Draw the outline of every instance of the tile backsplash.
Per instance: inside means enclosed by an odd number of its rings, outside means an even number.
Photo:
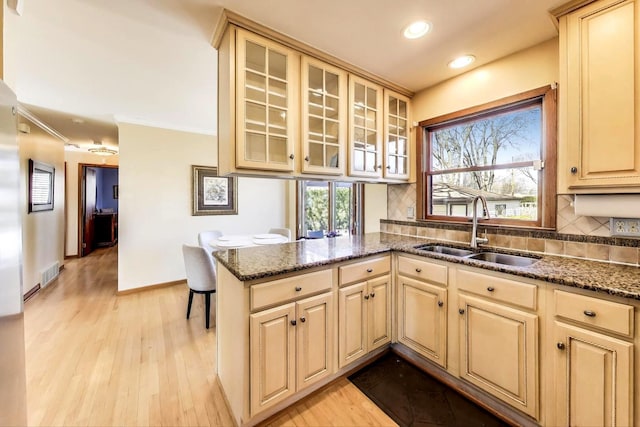
[[[488,227],[479,227],[480,235],[486,233],[489,240],[489,246],[557,255],[636,265],[640,265],[640,239],[610,237],[609,218],[580,216],[575,215],[572,203],[573,195],[557,195],[557,231],[522,230],[510,228]],[[416,200],[416,184],[411,184],[388,185],[388,220],[381,220],[381,231],[392,233],[425,237],[456,242],[468,243],[470,239],[470,224],[457,224],[418,222],[406,216],[411,207],[415,212]]]

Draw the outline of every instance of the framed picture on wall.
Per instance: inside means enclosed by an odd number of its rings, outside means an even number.
[[[237,177],[222,177],[218,176],[217,167],[197,166],[192,166],[192,215],[232,215],[237,214]]]
[[[45,211],[54,209],[54,186],[55,168],[50,165],[30,159],[29,158],[28,169],[28,213],[34,212]]]

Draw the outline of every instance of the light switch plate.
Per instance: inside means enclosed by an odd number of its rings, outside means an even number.
[[[409,219],[413,219],[415,215],[415,212],[414,207],[408,207],[407,210],[407,218]]]
[[[619,236],[636,237],[640,237],[640,219],[636,218],[615,218],[611,217],[610,220],[610,232],[611,236]]]

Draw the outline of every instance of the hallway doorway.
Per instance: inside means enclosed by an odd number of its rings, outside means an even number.
[[[103,246],[112,246],[117,243],[118,229],[118,203],[119,195],[118,166],[89,164],[80,163],[79,167],[78,224],[78,257],[83,257],[92,252],[95,248]]]

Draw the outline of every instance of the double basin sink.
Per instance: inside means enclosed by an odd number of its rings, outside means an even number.
[[[462,258],[504,265],[522,267],[526,267],[535,263],[540,259],[530,256],[515,255],[489,251],[475,252],[469,249],[465,249],[451,246],[432,244],[423,244],[413,247],[418,250],[443,254]]]

